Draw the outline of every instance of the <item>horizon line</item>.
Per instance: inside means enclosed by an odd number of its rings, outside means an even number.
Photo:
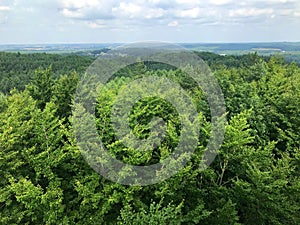
[[[114,44],[112,45],[119,44],[128,44],[137,43],[150,42],[149,40],[147,41],[125,42],[56,42],[50,43],[52,42],[38,43],[0,43],[0,46],[17,45],[94,45],[109,45]],[[262,43],[260,44],[277,43],[300,43],[300,39],[299,41],[256,41],[250,42],[252,41],[248,41],[230,42],[232,41],[224,42],[177,42],[159,41],[163,43],[180,44],[255,44]]]

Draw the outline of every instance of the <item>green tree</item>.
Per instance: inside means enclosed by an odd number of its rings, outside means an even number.
[[[27,87],[32,97],[37,101],[37,105],[40,109],[44,109],[46,105],[51,99],[53,94],[54,84],[54,75],[52,70],[52,66],[51,66],[44,70],[40,68],[35,72],[35,76],[31,82]]]
[[[75,72],[73,72],[68,75],[61,76],[57,82],[55,84],[53,88],[53,94],[52,99],[55,103],[57,107],[57,114],[61,119],[65,118],[66,120],[71,114],[72,109],[71,107],[74,93],[75,93],[79,79],[79,75]]]

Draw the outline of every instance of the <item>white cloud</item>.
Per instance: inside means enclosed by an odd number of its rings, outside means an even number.
[[[199,1],[195,0],[176,0],[175,2],[180,5],[195,5],[199,4]]]
[[[0,6],[0,11],[9,11],[11,8],[8,6]]]
[[[138,16],[141,15],[142,11],[142,7],[136,4],[132,3],[121,2],[118,7],[116,7],[112,8],[112,12],[116,15],[119,15],[124,16],[129,18],[133,18]]]
[[[293,14],[294,10],[288,9],[283,9],[278,11],[278,15],[283,16],[289,16]]]
[[[156,18],[160,18],[164,16],[166,12],[166,11],[160,8],[155,9],[151,8],[153,9],[148,9],[145,13],[145,18],[149,19]]]
[[[89,20],[90,19],[111,18],[112,16],[112,12],[113,2],[102,0],[63,0],[60,2],[60,6],[62,15],[68,18],[85,19]]]
[[[258,2],[263,2],[273,4],[281,4],[290,3],[294,3],[298,1],[296,0],[270,0],[266,1],[262,0],[255,0]]]
[[[62,0],[62,5],[67,8],[73,8],[77,9],[89,7],[97,7],[101,6],[102,2],[103,1],[95,0]]]
[[[296,17],[300,17],[300,11],[297,11],[292,14]]]
[[[158,4],[163,3],[163,0],[149,0],[149,3],[154,4]]]
[[[167,26],[171,27],[175,27],[179,25],[180,24],[176,21],[173,21],[167,24],[169,25]]]
[[[209,0],[209,2],[210,4],[220,6],[228,4],[233,3],[233,0]]]
[[[94,21],[96,22],[87,22],[87,26],[93,29],[95,29],[106,28],[107,26],[104,22],[98,21]]]
[[[273,9],[269,9],[249,8],[239,8],[241,9],[230,10],[229,12],[229,16],[232,17],[253,17],[260,16],[269,15],[273,13],[274,13]]]
[[[66,8],[62,10],[62,14],[66,17],[75,18],[80,18],[84,17],[84,13],[80,10],[75,10],[73,11],[69,9]]]
[[[176,16],[183,18],[198,18],[200,16],[201,10],[200,8],[196,7],[194,8],[193,8],[185,10],[181,10],[176,12]]]
[[[137,5],[139,4],[121,2],[117,7],[112,8],[112,12],[115,18],[119,17],[133,19],[155,19],[160,18],[164,16],[166,11],[164,9],[160,8],[155,8],[145,5]]]
[[[112,20],[110,19],[119,20],[124,24],[128,21],[132,24],[135,20],[138,25],[144,20],[159,19],[171,20],[182,19],[186,20],[191,19],[196,19],[206,17],[211,21],[220,22],[219,20],[224,20],[232,18],[238,19],[242,19],[246,17],[260,17],[272,15],[281,15],[285,13],[279,10],[288,10],[297,0],[245,0],[238,2],[231,0],[148,0],[124,0],[120,2],[115,0],[108,1],[104,0],[61,0],[62,9],[61,10],[62,15],[68,18],[73,18],[87,20],[94,20],[101,19]],[[295,16],[295,12],[289,16]]]
[[[169,30],[175,31],[179,29],[166,29],[166,26],[173,27],[179,27],[183,31],[190,34],[190,38],[192,32],[203,34],[209,29],[216,33],[221,30],[215,27],[231,30],[235,26],[242,26],[245,28],[253,26],[257,27],[263,27],[268,29],[280,27],[288,27],[292,24],[299,24],[300,10],[300,0],[243,0],[239,1],[229,0],[119,0],[45,0],[41,1],[35,0],[0,0],[0,18],[1,28],[25,30],[31,27],[32,29],[29,33],[35,34],[34,29],[39,30],[38,25],[44,24],[44,29],[57,29],[50,33],[54,38],[59,29],[66,32],[72,30],[69,35],[74,34],[78,31],[78,36],[86,34],[86,37],[109,36],[109,32],[113,30],[118,35],[128,34],[128,40],[132,37],[130,30],[140,31],[144,29],[148,36],[154,35],[160,38],[163,32],[166,37],[170,36],[172,40],[174,35],[168,33]],[[142,37],[142,32],[136,32],[136,37]],[[16,31],[15,34],[21,33]]]

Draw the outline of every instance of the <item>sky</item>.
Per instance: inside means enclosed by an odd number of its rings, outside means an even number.
[[[0,0],[0,44],[18,44],[73,43],[124,43],[142,41],[189,42],[213,43],[218,42],[267,42],[290,41],[300,41],[300,0],[176,0],[134,0],[130,1],[100,0]]]

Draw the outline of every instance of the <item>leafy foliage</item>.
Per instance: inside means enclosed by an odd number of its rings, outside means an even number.
[[[0,224],[210,224],[296,224],[300,224],[300,110],[300,68],[295,64],[287,64],[278,57],[264,58],[255,54],[237,57],[233,56],[219,56],[208,53],[200,53],[212,66],[226,99],[227,119],[225,139],[213,164],[203,172],[199,167],[211,128],[208,106],[203,91],[181,71],[149,62],[145,65],[139,63],[123,70],[103,88],[97,99],[96,112],[99,135],[112,154],[125,162],[137,165],[151,164],[164,159],[171,153],[178,142],[181,126],[178,115],[172,106],[161,99],[148,97],[136,103],[129,117],[130,127],[138,137],[145,138],[149,133],[149,121],[156,116],[164,118],[167,122],[167,135],[162,144],[151,151],[141,154],[123,145],[116,137],[111,125],[111,110],[120,88],[142,74],[169,78],[181,85],[192,97],[197,106],[200,129],[199,141],[191,160],[178,173],[167,180],[151,186],[126,186],[111,182],[103,178],[88,166],[82,157],[75,141],[70,115],[72,100],[81,73],[89,58],[45,55],[25,55],[0,53],[1,73],[6,74],[0,78],[1,85],[11,74],[12,86],[1,86],[4,94],[0,95]],[[71,60],[76,68],[76,72],[64,67],[61,60]],[[59,66],[55,65],[52,61],[60,61]],[[24,83],[17,83],[25,77]],[[36,70],[34,77],[31,70]],[[13,87],[18,88],[7,92]],[[37,69],[41,66],[47,69]],[[31,82],[25,87],[30,78]]]
[[[7,94],[14,88],[23,91],[26,85],[30,83],[31,79],[35,77],[36,72],[39,68],[45,70],[51,65],[53,74],[56,78],[62,76],[60,75],[68,74],[75,71],[79,74],[84,73],[88,66],[93,62],[94,58],[92,57],[83,57],[75,54],[69,55],[50,54],[42,53],[30,54],[10,53],[0,52],[0,82],[1,92]]]

